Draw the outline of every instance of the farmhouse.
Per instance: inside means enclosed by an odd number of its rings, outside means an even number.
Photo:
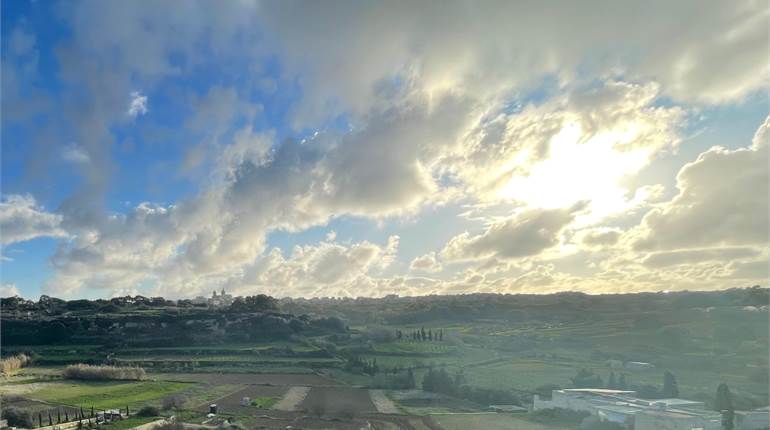
[[[559,408],[587,412],[603,421],[610,421],[639,430],[690,430],[696,428],[704,430],[721,430],[721,413],[706,410],[703,402],[675,398],[650,400],[637,398],[634,391],[599,389],[564,389],[552,391],[552,400],[542,400],[535,395],[533,409],[538,410],[542,409]]]

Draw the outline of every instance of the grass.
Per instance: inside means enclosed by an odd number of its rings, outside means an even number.
[[[261,409],[268,409],[272,407],[278,400],[274,397],[261,396],[251,400],[251,405]]]
[[[130,417],[107,424],[100,426],[101,429],[106,430],[126,430],[131,429],[144,424],[154,421],[158,419],[158,417],[150,417],[130,416]]]
[[[440,424],[443,429],[448,430],[482,429],[489,430],[506,430],[510,429],[525,430],[565,430],[577,427],[565,427],[531,422],[520,416],[509,414],[485,413],[473,413],[471,414],[437,414],[431,416],[434,421]]]
[[[92,406],[97,409],[114,408],[124,408],[128,406],[135,409],[150,401],[156,400],[171,394],[175,394],[192,386],[192,383],[178,382],[152,382],[148,381],[138,382],[85,382],[64,381],[51,383],[34,393],[33,397],[41,400],[79,407],[89,408]]]

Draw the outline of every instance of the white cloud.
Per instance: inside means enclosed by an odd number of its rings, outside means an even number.
[[[34,198],[30,195],[6,195],[0,201],[0,242],[4,245],[25,241],[40,237],[66,237],[67,233],[61,227],[62,219],[61,215],[48,212],[38,206]]]
[[[12,297],[21,295],[19,290],[15,284],[11,283],[4,282],[0,284],[0,297]]]
[[[85,1],[63,11],[74,36],[57,49],[63,83],[82,85],[86,96],[64,94],[62,101],[79,143],[62,151],[63,159],[81,163],[85,185],[62,203],[61,215],[48,213],[30,203],[11,225],[12,241],[41,236],[74,236],[51,259],[57,272],[49,288],[74,294],[86,287],[130,292],[139,284],[155,285],[161,291],[182,295],[225,284],[240,288],[273,288],[277,294],[377,294],[400,289],[417,292],[483,290],[511,291],[615,285],[619,288],[650,288],[682,277],[687,263],[661,274],[635,272],[642,261],[703,258],[692,279],[704,280],[713,269],[713,249],[758,246],[756,237],[767,238],[767,149],[760,143],[743,150],[712,149],[683,169],[678,178],[679,196],[649,211],[642,226],[627,235],[645,252],[626,267],[617,255],[592,284],[537,258],[564,242],[565,231],[581,227],[575,238],[585,251],[609,253],[626,244],[616,227],[595,228],[608,218],[650,204],[652,188],[629,187],[630,179],[663,153],[675,150],[689,111],[676,103],[731,103],[767,86],[767,5],[761,2],[663,2],[632,6],[603,1],[574,4],[496,2],[428,4],[416,10],[408,4],[351,3],[243,2],[144,5]],[[184,173],[211,166],[199,194],[172,205],[141,204],[124,215],[104,213],[100,209],[112,172],[112,127],[116,122],[148,113],[148,96],[130,89],[139,84],[147,94],[166,79],[184,75],[208,60],[225,65],[235,57],[254,80],[248,89],[214,86],[189,99],[193,114],[183,120],[183,130],[194,135],[179,169]],[[486,231],[453,237],[439,255],[450,261],[477,260],[478,267],[447,282],[423,277],[379,278],[371,274],[395,258],[396,240],[387,244],[324,242],[295,249],[289,257],[264,247],[270,231],[298,232],[349,215],[382,222],[386,217],[417,216],[425,207],[454,201],[516,209],[516,215],[501,220],[482,210]],[[256,127],[261,106],[248,101],[251,90],[280,95],[286,83],[300,91],[288,114],[298,127],[334,124],[301,141],[276,142],[278,133]],[[408,267],[428,273],[443,271],[434,252],[414,259]],[[266,58],[279,62],[282,79],[263,77],[258,64]],[[30,54],[37,41],[24,33],[10,42],[13,50]],[[543,95],[543,100],[527,104],[532,92]],[[335,127],[339,118],[346,118],[348,128]],[[572,205],[586,200],[582,213]],[[576,218],[592,216],[579,226]],[[199,55],[201,46],[213,57]],[[765,196],[751,199],[750,190]]]
[[[509,218],[490,224],[482,234],[472,235],[467,232],[452,238],[441,252],[441,256],[448,260],[469,260],[492,257],[502,259],[514,259],[536,255],[558,244],[562,230],[575,219],[576,214],[585,208],[585,203],[580,203],[569,208],[559,209],[531,209],[523,211]]]
[[[73,143],[63,148],[62,153],[62,158],[66,161],[73,163],[90,163],[90,158],[87,152],[81,147]]]
[[[137,91],[133,91],[129,94],[131,99],[129,105],[128,111],[128,115],[132,117],[136,117],[141,115],[145,115],[148,111],[147,105],[148,101],[148,97],[144,95]]]
[[[414,259],[410,264],[410,270],[414,271],[429,272],[440,272],[443,268],[440,262],[437,260],[435,252],[430,252],[430,253],[420,256]]]
[[[245,270],[243,278],[231,281],[236,289],[256,289],[280,296],[312,296],[325,295],[331,291],[344,292],[344,296],[357,296],[361,294],[361,284],[369,284],[379,282],[370,276],[378,273],[389,265],[398,249],[398,237],[391,237],[385,245],[379,245],[365,241],[348,245],[329,242],[295,247],[288,258],[284,258],[279,249],[274,249],[258,259],[255,263]]]
[[[766,245],[768,238],[768,184],[770,180],[768,173],[768,132],[770,116],[758,130],[750,147],[731,150],[719,147],[714,147],[703,153],[693,162],[686,164],[677,174],[677,186],[679,193],[670,201],[664,203],[648,212],[644,217],[641,227],[630,234],[635,249],[640,250],[672,249],[721,245]]]
[[[620,229],[614,228],[602,227],[584,230],[581,230],[577,235],[581,244],[590,248],[597,248],[611,246],[617,243],[621,236],[622,232]]]
[[[642,264],[651,267],[660,267],[703,262],[704,261],[734,261],[758,256],[761,252],[757,249],[744,247],[733,247],[729,248],[718,248],[696,249],[657,252],[648,254],[642,261]]]
[[[433,92],[461,89],[485,98],[493,94],[505,94],[538,84],[544,76],[554,76],[563,84],[597,76],[622,75],[633,81],[659,81],[665,94],[679,100],[713,103],[736,100],[767,85],[768,4],[754,1],[660,2],[631,5],[599,0],[577,4],[495,1],[480,4],[464,2],[434,3],[415,8],[411,4],[331,3],[274,2],[261,5],[259,18],[286,65],[287,79],[297,78],[306,94],[295,114],[299,123],[313,123],[328,115],[334,117],[344,110],[362,114],[375,104],[388,83],[405,81]],[[681,22],[688,22],[687,32],[682,31]]]

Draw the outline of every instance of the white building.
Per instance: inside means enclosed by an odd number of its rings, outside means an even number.
[[[224,287],[221,292],[218,296],[216,291],[212,291],[212,297],[208,301],[209,306],[216,307],[225,307],[230,306],[233,302],[233,296],[225,292]]]
[[[649,400],[637,398],[634,391],[599,389],[565,389],[552,391],[552,400],[541,400],[539,396],[535,396],[533,410],[559,408],[586,412],[604,421],[615,422],[639,430],[690,430],[694,429],[711,430],[721,430],[721,414],[711,411],[707,411],[703,402],[694,401],[683,399],[663,399]]]
[[[735,419],[734,417],[735,430],[765,430],[770,429],[770,407],[763,408],[757,409],[750,411],[735,411]]]
[[[712,411],[694,411],[682,409],[664,410],[643,410],[636,414],[634,430],[691,430],[695,429],[710,430],[723,430],[722,423],[722,417],[720,413]]]

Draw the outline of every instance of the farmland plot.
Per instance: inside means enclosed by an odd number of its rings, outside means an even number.
[[[377,410],[369,395],[369,391],[364,389],[347,387],[313,387],[301,405],[301,409],[306,410],[316,415],[346,415],[370,413],[375,413]]]
[[[259,411],[258,406],[251,404],[254,400],[261,399],[263,404],[267,403],[266,399],[270,399],[277,400],[283,397],[288,391],[286,387],[280,386],[258,386],[250,386],[241,390],[218,399],[211,402],[217,404],[219,413],[238,415],[253,415]],[[208,410],[208,405],[204,404],[197,408],[204,412]],[[243,400],[246,396],[249,400],[247,404],[243,406]]]
[[[310,389],[309,387],[300,386],[290,387],[284,395],[282,399],[272,407],[277,410],[290,411],[297,410],[299,405],[304,401]]]

